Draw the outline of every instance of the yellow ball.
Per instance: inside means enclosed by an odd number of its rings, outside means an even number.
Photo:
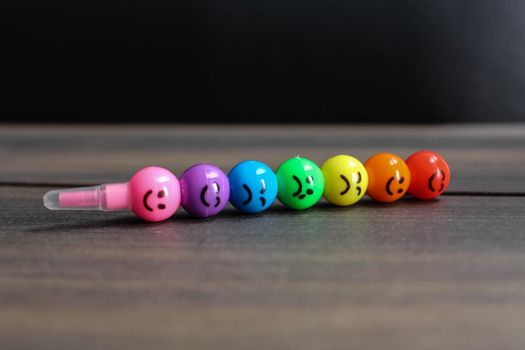
[[[358,159],[347,155],[338,155],[328,159],[321,168],[325,181],[324,196],[327,201],[338,206],[347,206],[355,203],[361,199],[367,191],[368,181],[368,175],[364,166]]]

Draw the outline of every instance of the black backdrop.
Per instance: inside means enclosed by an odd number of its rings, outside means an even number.
[[[0,4],[0,20],[2,61],[0,119],[11,121],[160,121],[325,122],[385,122],[498,121],[525,121],[525,2],[485,0],[461,1],[400,0],[396,1],[312,0],[295,1],[283,0],[163,0],[43,1],[3,0]]]

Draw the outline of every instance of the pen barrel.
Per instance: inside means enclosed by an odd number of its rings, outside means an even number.
[[[60,208],[64,208],[93,209],[101,209],[101,192],[98,188],[94,190],[68,191],[59,193],[59,204]]]
[[[126,209],[130,208],[129,198],[128,183],[114,183],[112,184],[106,184],[101,186],[100,192],[102,195],[101,199],[103,210],[110,211],[114,211]]]
[[[83,187],[57,190],[50,191],[45,194],[43,200],[46,207],[52,210],[94,210],[113,211],[129,209],[128,188],[127,183],[117,183],[115,184],[106,184],[98,186]]]

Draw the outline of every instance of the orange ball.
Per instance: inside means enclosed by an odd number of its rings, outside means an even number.
[[[411,178],[409,169],[403,160],[397,155],[389,153],[378,153],[367,160],[365,164],[369,179],[367,194],[376,201],[383,202],[392,202],[397,200],[403,196],[409,187]]]
[[[444,158],[437,153],[429,150],[422,150],[411,155],[406,161],[406,163],[410,170],[412,176],[410,185],[408,191],[411,195],[419,199],[431,200],[444,192],[448,186],[451,178],[449,166]]]

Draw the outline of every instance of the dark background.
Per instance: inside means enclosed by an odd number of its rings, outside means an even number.
[[[74,121],[273,122],[437,122],[460,121],[525,121],[525,1],[467,1],[384,0],[378,1],[328,0],[291,1],[287,0],[202,1],[198,0],[76,1],[4,1],[0,2],[0,30],[2,66],[0,80],[0,121]]]

